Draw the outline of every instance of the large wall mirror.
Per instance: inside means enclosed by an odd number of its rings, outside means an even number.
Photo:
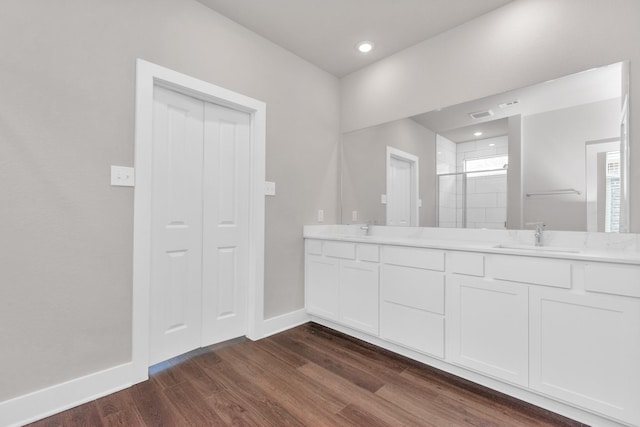
[[[628,232],[629,205],[628,200],[628,61],[623,61],[534,85],[364,129],[343,134],[341,166],[341,223],[368,223],[384,225],[429,226],[467,228],[516,229],[530,228],[531,224],[541,222],[550,230]]]

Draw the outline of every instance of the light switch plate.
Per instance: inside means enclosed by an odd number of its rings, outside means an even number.
[[[387,196],[386,194],[382,194],[381,197],[381,204],[386,204],[387,202]]]
[[[265,195],[268,196],[275,196],[276,194],[276,183],[274,182],[265,181]]]
[[[130,167],[121,166],[117,166],[111,165],[111,186],[120,186],[133,187],[135,184],[135,173],[134,168]]]

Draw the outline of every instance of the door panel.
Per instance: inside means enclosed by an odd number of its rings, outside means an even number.
[[[447,359],[456,364],[508,381],[524,386],[528,386],[528,286],[520,283],[501,281],[461,275],[450,275],[447,280],[447,295],[446,308],[447,336],[446,341]]]
[[[387,145],[386,172],[386,225],[401,226],[419,226],[419,173],[418,158],[411,154],[401,151]]]
[[[188,276],[190,251],[181,250],[179,251],[167,251],[167,267],[169,274],[165,283],[164,294],[166,296],[163,300],[164,306],[163,312],[165,321],[164,326],[166,333],[170,333],[186,327],[185,319],[187,310],[188,297],[185,293],[182,284],[184,278]]]
[[[337,297],[340,292],[339,283],[340,275],[338,259],[316,255],[307,254],[305,265],[305,307],[310,314],[325,318],[331,320],[339,320],[339,300]]]
[[[154,91],[153,179],[152,200],[152,238],[150,312],[151,321],[150,338],[150,363],[154,364],[190,350],[199,347],[201,332],[201,291],[202,213],[200,209],[202,164],[200,160],[202,151],[204,106],[202,102],[167,89],[156,87]]]
[[[640,407],[637,402],[640,391],[640,338],[637,332],[637,325],[640,318],[640,300],[618,296],[562,291],[541,287],[531,288],[530,317],[531,330],[530,345],[531,362],[530,371],[530,385],[532,389],[595,411],[610,415],[634,425],[640,423]],[[617,278],[613,273],[609,280],[612,284]]]
[[[203,276],[203,303],[206,308],[203,314],[203,340],[205,345],[245,335],[247,326],[246,300],[249,275],[248,255],[247,250],[248,245],[250,172],[250,114],[212,104],[205,103],[205,138],[203,155],[204,167],[204,201],[203,205],[204,219]]]
[[[236,177],[236,162],[241,160],[237,158],[236,135],[236,124],[220,120],[217,124],[209,123],[208,130],[216,129],[219,134],[210,136],[216,140],[211,143],[218,143],[218,153],[217,157],[218,177],[220,183],[224,184],[219,186],[218,203],[218,216],[219,224],[235,225],[237,223],[236,212],[236,199],[235,199],[238,183]],[[207,116],[209,120],[215,120],[215,118]]]
[[[389,225],[410,226],[411,222],[411,164],[406,161],[392,157],[390,161],[391,163],[391,178],[392,186],[387,203],[388,203],[390,212]]]
[[[340,305],[340,318],[346,325],[378,336],[379,328],[379,294],[378,290],[379,276],[379,267],[377,263],[372,263],[356,261],[342,260],[340,267],[340,275],[339,279],[340,287],[339,297]]]
[[[217,305],[217,313],[219,317],[233,316],[236,311],[236,293],[233,285],[237,283],[236,272],[236,248],[218,248],[218,265],[221,267],[218,272],[217,282],[221,284],[218,289],[218,294],[216,299]]]

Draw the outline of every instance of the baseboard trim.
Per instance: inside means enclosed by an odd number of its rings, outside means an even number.
[[[310,321],[311,317],[307,313],[305,309],[301,309],[295,311],[283,314],[272,318],[266,319],[262,322],[260,336],[257,338],[264,338],[295,327]]]
[[[126,363],[49,387],[8,400],[0,402],[0,425],[12,427],[19,426],[36,421],[126,388],[132,385],[132,363]]]

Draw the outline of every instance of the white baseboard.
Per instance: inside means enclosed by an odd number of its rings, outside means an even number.
[[[131,379],[132,363],[126,363],[78,378],[5,401],[0,402],[0,426],[18,426],[33,422],[123,389],[132,385]]]
[[[262,323],[260,336],[257,338],[264,338],[292,328],[308,322],[311,319],[304,308],[299,310],[288,313],[264,320]]]

